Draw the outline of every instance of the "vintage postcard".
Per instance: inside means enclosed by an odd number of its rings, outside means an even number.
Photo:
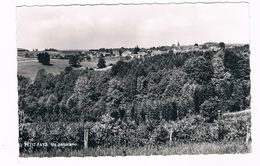
[[[128,156],[155,156],[240,154],[252,154],[251,119],[251,98],[249,18],[249,2],[244,2],[174,3],[136,3],[52,5],[21,5],[16,7],[18,103],[19,129],[19,157],[75,157]]]

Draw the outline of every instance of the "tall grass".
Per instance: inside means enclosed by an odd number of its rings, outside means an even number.
[[[94,157],[101,156],[139,156],[162,155],[188,155],[211,154],[238,154],[251,153],[251,143],[247,144],[240,142],[217,142],[215,143],[199,143],[181,144],[177,144],[170,147],[165,145],[155,146],[133,147],[118,147],[102,148],[104,147],[91,148],[84,150],[73,150],[69,149],[61,150],[42,151],[30,153],[21,153],[19,157],[85,157],[90,156]]]

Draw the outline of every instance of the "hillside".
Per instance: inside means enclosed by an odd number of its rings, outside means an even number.
[[[168,53],[163,55],[136,59],[127,62],[120,60],[113,65],[111,70],[97,71],[87,69],[81,70],[64,70],[56,75],[50,74],[45,70],[38,71],[33,82],[23,76],[18,75],[19,91],[20,131],[19,142],[22,144],[27,141],[33,140],[37,142],[73,142],[80,148],[84,147],[84,137],[87,128],[88,134],[88,148],[131,147],[164,146],[170,145],[173,141],[177,144],[206,143],[218,144],[235,142],[244,146],[248,131],[247,126],[251,126],[251,113],[234,113],[243,110],[250,109],[250,83],[249,48],[247,44],[217,51],[192,51],[180,53]],[[26,152],[26,148],[20,148],[21,151]]]

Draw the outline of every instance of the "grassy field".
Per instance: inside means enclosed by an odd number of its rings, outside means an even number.
[[[45,69],[47,73],[51,73],[55,75],[59,73],[64,70],[66,66],[70,66],[68,64],[68,60],[60,60],[52,59],[51,62],[51,64],[54,64],[50,66],[43,65],[36,60],[30,60],[24,61],[26,60],[20,61],[18,61],[18,71],[17,71],[19,75],[24,75],[22,76],[28,77],[32,79],[34,79],[39,69]]]
[[[18,55],[17,60],[18,64],[18,68],[17,73],[20,75],[34,79],[36,75],[38,70],[43,69],[45,69],[47,73],[51,73],[55,75],[61,73],[59,72],[64,71],[65,67],[69,66],[68,61],[69,60],[55,59],[51,59],[51,64],[53,65],[47,66],[43,65],[33,58],[29,58],[19,57]],[[82,67],[94,68],[98,67],[97,66],[98,59],[94,59],[90,61],[85,61],[81,62]],[[119,59],[120,58],[111,58],[109,57],[105,59],[106,61],[107,69],[111,68],[107,65],[111,64],[115,64]]]
[[[251,143],[247,144],[240,142],[228,142],[226,143],[220,142],[216,143],[200,143],[182,144],[178,144],[171,147],[165,145],[161,146],[156,146],[134,147],[127,148],[123,147],[101,148],[91,148],[84,150],[86,151],[80,150],[73,150],[69,149],[61,150],[42,151],[28,154],[24,153],[20,154],[20,157],[86,157],[90,156],[94,157],[103,156],[140,156],[163,155],[163,156],[170,155],[189,155],[212,154],[240,154],[251,153]]]

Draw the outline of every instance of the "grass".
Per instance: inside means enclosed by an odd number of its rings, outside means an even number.
[[[132,147],[128,148],[122,147],[100,148],[90,148],[84,151],[82,150],[73,150],[67,149],[62,151],[60,150],[51,150],[50,152],[42,151],[29,154],[23,153],[20,154],[20,157],[85,157],[90,156],[94,157],[101,156],[140,156],[163,155],[163,156],[170,155],[188,155],[211,154],[238,154],[251,153],[251,144],[246,144],[242,142],[219,142],[215,143],[199,143],[181,144],[177,144],[171,147],[165,145],[159,146]]]
[[[35,78],[38,71],[38,70],[43,69],[45,69],[47,73],[51,73],[55,75],[61,73],[59,72],[64,71],[65,67],[69,66],[68,61],[69,60],[55,59],[51,59],[51,66],[47,66],[43,65],[33,58],[29,58],[19,57],[18,55],[17,59],[18,63],[18,68],[17,73],[26,77],[33,79]],[[82,67],[94,68],[98,67],[97,66],[98,59],[97,58],[90,61],[85,61],[81,62]],[[105,60],[109,70],[110,67],[108,65],[111,64],[115,64],[119,59],[120,58],[115,58],[107,57]]]
[[[68,60],[63,60],[51,59],[51,64],[54,64],[50,66],[47,66],[43,65],[36,60],[35,61],[31,60],[25,61],[18,61],[18,69],[17,73],[26,77],[33,79],[35,78],[38,71],[38,70],[43,69],[45,69],[47,73],[51,73],[55,75],[59,73],[64,70],[66,66],[70,66],[68,64]]]

